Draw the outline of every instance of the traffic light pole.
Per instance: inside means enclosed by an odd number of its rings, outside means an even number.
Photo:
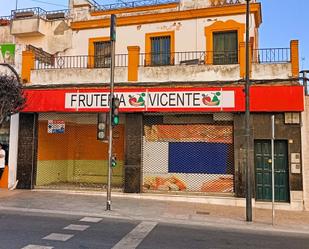
[[[245,154],[246,161],[246,166],[245,164],[246,170],[246,221],[248,222],[252,222],[252,200],[251,175],[250,142],[250,85],[249,62],[249,27],[250,5],[250,0],[246,0],[246,72],[245,95],[245,101],[246,105],[245,116],[245,139],[246,139],[245,143],[246,151],[245,149],[246,155]]]
[[[110,109],[109,110],[109,132],[108,134],[109,138],[108,157],[108,169],[107,190],[107,197],[106,210],[111,210],[111,191],[112,171],[112,167],[113,151],[112,153],[113,137],[112,116],[113,103],[114,93],[114,80],[115,58],[115,22],[116,18],[115,15],[111,15],[111,32],[110,36],[111,50],[111,57],[110,78],[110,88],[109,105]]]

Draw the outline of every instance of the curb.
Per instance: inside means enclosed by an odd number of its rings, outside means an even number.
[[[231,219],[221,218],[208,218],[202,221],[191,220],[185,219],[177,219],[162,217],[164,218],[149,218],[141,216],[137,216],[120,214],[117,210],[113,211],[107,211],[101,213],[85,212],[46,209],[26,208],[10,207],[0,206],[0,211],[23,213],[32,213],[48,215],[54,215],[77,216],[86,216],[103,218],[114,219],[118,219],[132,221],[151,221],[166,224],[173,224],[191,226],[197,226],[210,227],[218,229],[230,229],[242,231],[244,230],[252,232],[262,232],[281,233],[285,233],[299,235],[309,235],[309,230],[304,230],[294,229],[290,227],[275,226],[258,223],[248,223],[244,221],[236,221]]]
[[[230,196],[211,196],[189,195],[178,195],[172,194],[150,193],[130,193],[116,192],[112,192],[112,197],[148,200],[167,201],[192,203],[201,204],[218,205],[225,206],[238,207],[245,208],[246,202],[246,198],[241,198]],[[46,189],[34,189],[30,191],[37,192],[55,192],[63,194],[89,195],[96,196],[106,196],[106,191],[76,190],[68,190]],[[285,211],[304,211],[304,209],[302,208],[293,207],[290,203],[275,203],[275,209]],[[255,199],[252,199],[252,204],[253,208],[256,208],[268,210],[272,209],[272,202],[256,202]]]

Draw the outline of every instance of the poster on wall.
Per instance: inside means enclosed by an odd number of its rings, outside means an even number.
[[[234,190],[234,180],[233,175],[199,174],[185,174],[167,173],[165,174],[144,174],[143,181],[143,191],[153,190],[156,191],[182,191],[205,192],[212,193],[210,192],[221,193],[232,193]]]
[[[55,134],[61,134],[65,133],[65,122],[62,120],[48,120],[48,133]]]
[[[7,63],[11,65],[14,65],[15,59],[15,44],[0,44],[0,63]]]
[[[143,191],[181,191],[229,193],[234,192],[234,174],[233,151],[233,126],[228,124],[181,124],[173,125],[159,124],[144,127],[143,154]]]

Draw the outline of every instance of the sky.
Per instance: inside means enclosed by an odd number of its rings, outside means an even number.
[[[262,23],[259,30],[259,38],[260,48],[288,48],[290,45],[290,40],[294,39],[299,40],[300,56],[300,70],[309,70],[309,20],[308,16],[309,6],[309,0],[257,0],[262,3]],[[66,9],[68,5],[68,0],[4,0],[0,0],[0,16],[10,15],[10,10],[16,8],[16,1],[18,8],[40,7],[46,10]],[[117,0],[110,1],[106,0],[95,0],[100,4],[106,4],[116,2]],[[134,0],[121,0],[128,2]]]

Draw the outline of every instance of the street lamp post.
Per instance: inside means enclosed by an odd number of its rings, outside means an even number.
[[[246,221],[251,222],[252,220],[252,201],[251,178],[251,171],[250,148],[250,92],[249,59],[249,26],[250,4],[250,0],[246,0],[246,74],[245,79],[246,77],[245,88],[245,101],[246,105],[245,114],[245,138],[246,156],[245,154],[246,162]]]

